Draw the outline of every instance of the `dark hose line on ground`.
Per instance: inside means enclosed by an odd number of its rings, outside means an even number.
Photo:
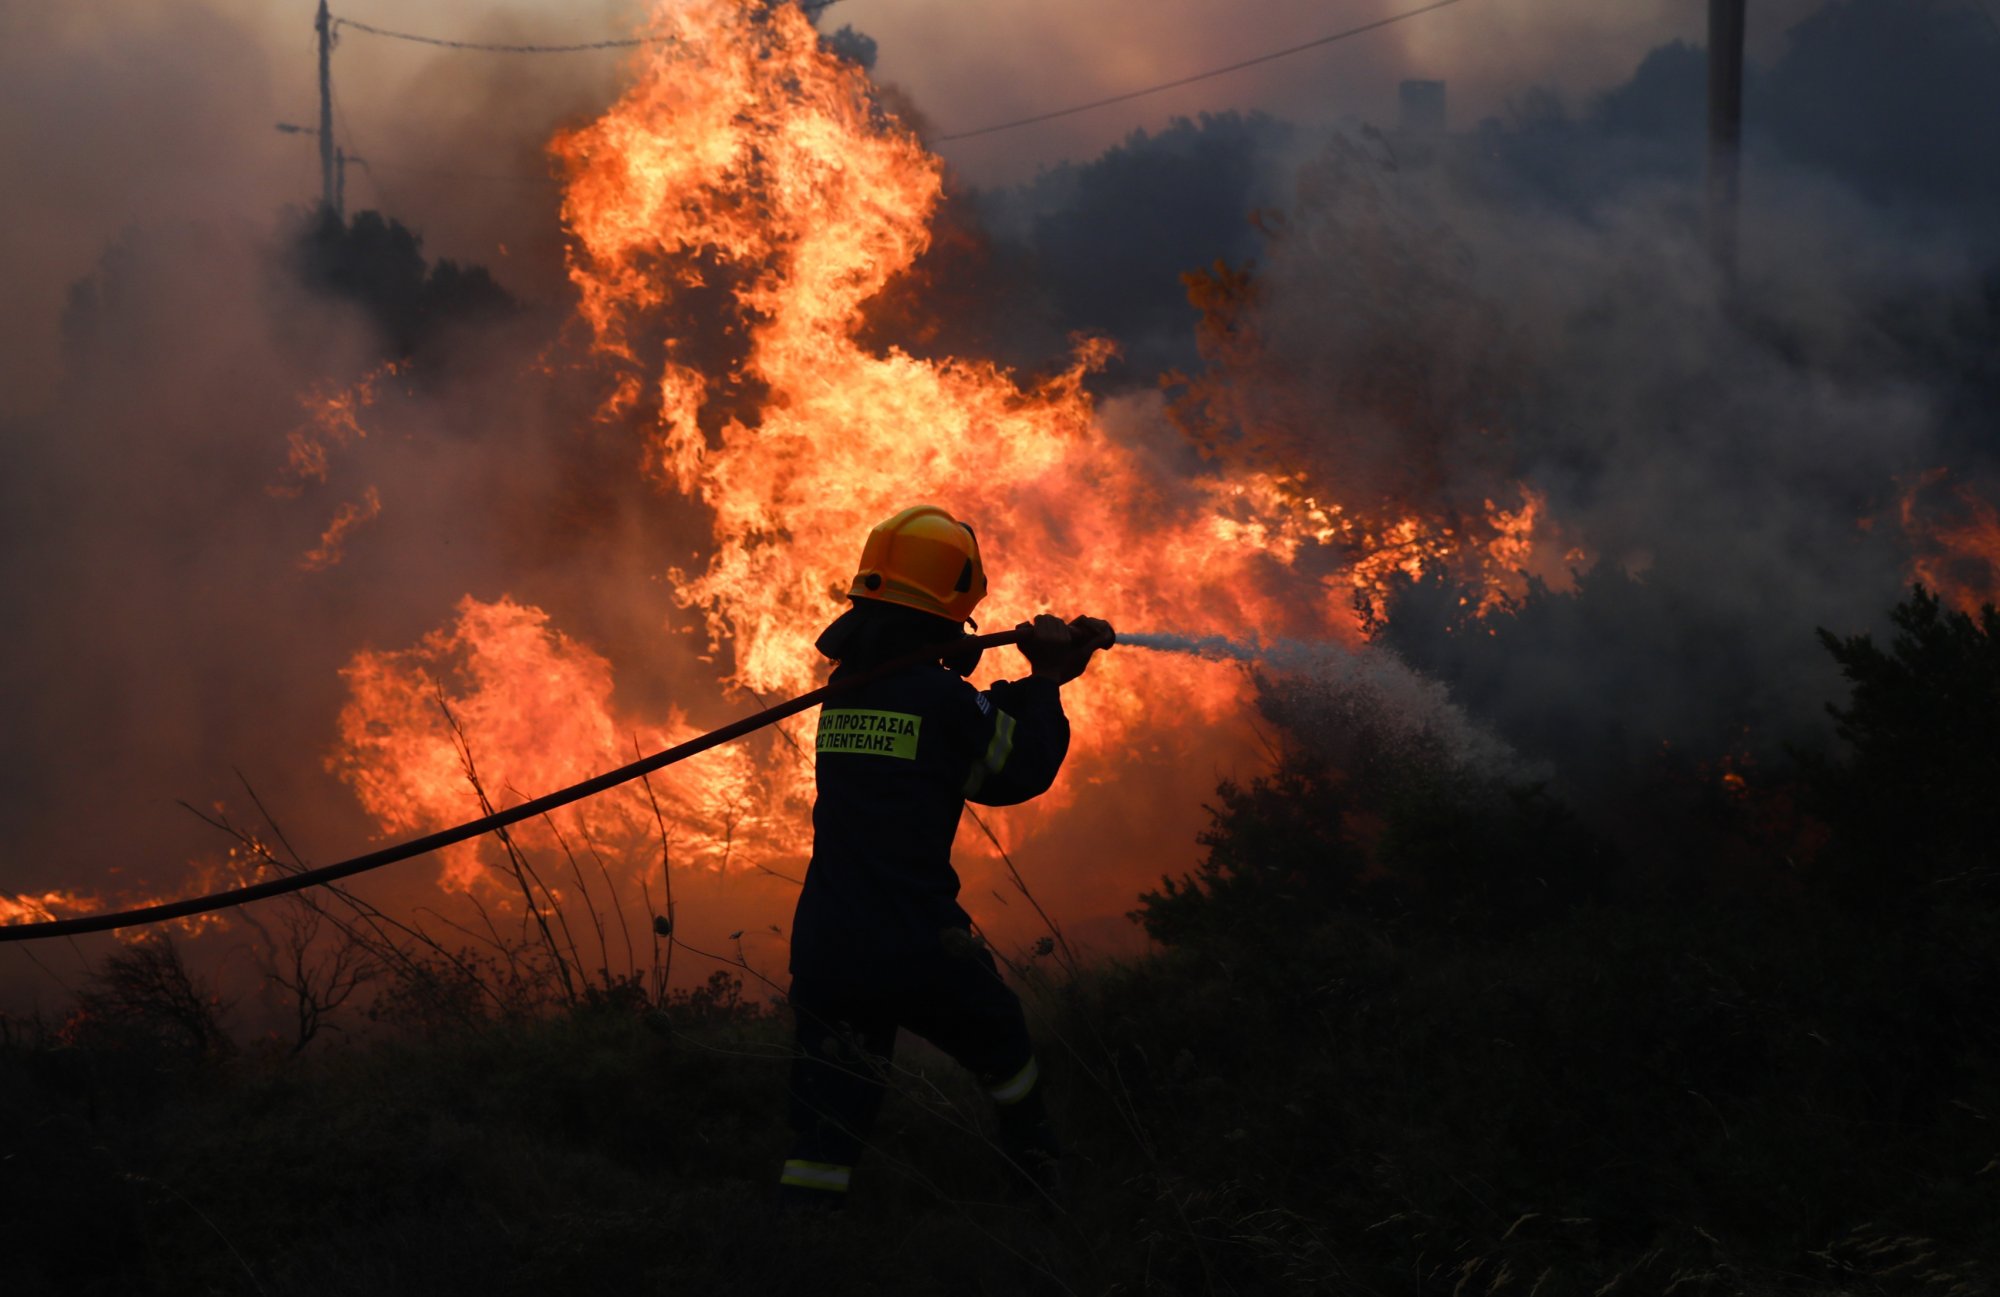
[[[460,825],[336,863],[218,893],[115,912],[0,927],[0,942],[71,936],[162,922],[240,905],[333,882],[447,847],[582,800],[739,738],[890,673],[941,655],[1017,644],[1028,634],[1025,627],[965,639],[933,651],[909,655],[816,689],[716,729],[694,739],[555,792]]]

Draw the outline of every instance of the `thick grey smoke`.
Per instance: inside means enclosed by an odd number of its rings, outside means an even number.
[[[1285,194],[1283,159],[1297,134],[1296,127],[1261,114],[1224,113],[1174,121],[1160,131],[1138,131],[1088,163],[1065,163],[1045,171],[1028,185],[980,193],[976,200],[981,219],[996,241],[1022,249],[1024,266],[1063,328],[1116,338],[1124,354],[1112,377],[1125,383],[1151,387],[1161,372],[1199,363],[1179,272],[1255,257],[1260,241],[1250,218],[1257,210],[1276,208]]]
[[[1560,666],[1530,650],[1519,665],[1520,707],[1546,706],[1558,690],[1632,718],[1637,743],[1688,735],[1685,722],[1655,723],[1700,707],[1723,726],[1745,687],[1760,691],[1759,720],[1809,718],[1832,684],[1809,634],[1815,625],[1866,626],[1895,598],[1905,549],[1892,515],[1897,480],[1936,462],[1943,445],[1933,389],[1873,349],[1868,251],[1883,246],[1864,213],[1840,210],[1825,187],[1799,177],[1763,189],[1746,231],[1742,296],[1725,300],[1674,189],[1644,188],[1598,208],[1590,219],[1464,197],[1448,165],[1387,169],[1364,150],[1339,142],[1304,168],[1298,216],[1269,256],[1269,290],[1258,316],[1270,384],[1249,399],[1280,455],[1354,502],[1428,500],[1477,517],[1487,501],[1510,502],[1516,480],[1547,493],[1550,518],[1588,559],[1637,576],[1657,598],[1629,609],[1650,622],[1595,645],[1577,642]],[[1944,293],[1966,270],[1948,251],[1894,255],[1906,292]],[[1651,658],[1651,686],[1629,679],[1631,650]]]
[[[1254,359],[1232,373],[1233,432],[1252,461],[1308,473],[1317,492],[1363,510],[1409,500],[1469,518],[1519,503],[1517,483],[1543,493],[1571,560],[1544,563],[1543,574],[1566,586],[1564,567],[1595,568],[1577,589],[1468,626],[1460,590],[1422,586],[1390,608],[1386,643],[1451,686],[1455,700],[1526,752],[1583,772],[1626,766],[1660,753],[1778,752],[1786,741],[1824,738],[1823,706],[1841,686],[1812,629],[1868,630],[1905,589],[1914,539],[1903,531],[1901,498],[1925,471],[1950,463],[1971,484],[1993,471],[1995,306],[1994,162],[1969,143],[2000,129],[2000,31],[1969,5],[1847,0],[1818,10],[1751,71],[1740,288],[1725,292],[1709,260],[1701,218],[1705,53],[1682,43],[1661,46],[1622,83],[1579,105],[1549,91],[1523,91],[1506,117],[1442,138],[1356,127],[1295,133],[1279,168],[1290,180],[1254,249],[1255,301],[1236,326],[1255,335]],[[1036,229],[1070,231],[1069,258],[1142,279],[1121,232],[1144,218],[1138,201],[1087,223],[1044,212]],[[1147,182],[1099,183],[1118,171],[1165,183],[1174,153],[1138,138],[1067,180],[1072,193],[1145,194]],[[1115,318],[1119,307],[1097,299],[1072,318]]]
[[[8,179],[0,189],[0,299],[0,416],[27,410],[47,397],[60,364],[58,320],[70,282],[88,273],[106,245],[123,228],[240,213],[271,193],[254,178],[269,175],[290,148],[270,128],[278,114],[269,67],[253,36],[212,5],[156,7],[137,12],[105,0],[82,0],[74,5],[0,5],[0,164]]]
[[[62,368],[59,320],[71,284],[90,275],[104,251],[128,231],[148,233],[182,223],[267,224],[281,206],[319,197],[318,140],[275,130],[277,122],[317,127],[318,105],[312,0],[190,0],[166,6],[123,0],[75,0],[69,3],[0,5],[0,212],[6,232],[0,246],[0,416],[40,408]],[[359,160],[347,170],[349,210],[385,207],[427,236],[431,253],[483,262],[518,293],[546,300],[562,291],[563,269],[556,189],[542,150],[552,130],[609,100],[624,56],[620,51],[553,57],[512,57],[449,51],[343,29],[332,59],[336,141]],[[631,29],[643,7],[625,0],[566,5],[559,15],[518,0],[449,0],[407,13],[357,3],[351,13],[386,26],[475,40],[531,41],[562,33],[615,36]]]
[[[1916,139],[1937,140],[1949,122],[1916,123],[1912,104],[1937,101],[2000,125],[2000,94],[1929,96],[1918,84],[1962,65],[1956,58],[1883,64],[1869,77],[1856,54],[1894,20],[1924,48],[1961,40],[2000,58],[2000,39],[1952,6],[1835,5],[1801,28],[1785,57],[1758,78],[1773,127],[1755,131],[1746,187],[1740,288],[1725,292],[1708,262],[1688,160],[1700,138],[1684,114],[1646,111],[1689,104],[1696,60],[1670,49],[1650,60],[1633,82],[1576,120],[1552,109],[1515,130],[1489,129],[1462,151],[1387,164],[1338,143],[1303,169],[1297,222],[1272,252],[1264,328],[1279,367],[1319,378],[1329,427],[1297,430],[1300,459],[1335,473],[1347,462],[1338,387],[1391,336],[1407,337],[1429,394],[1467,393],[1444,418],[1386,419],[1359,430],[1383,454],[1363,461],[1371,476],[1422,463],[1446,500],[1496,497],[1511,474],[1547,492],[1552,513],[1601,569],[1568,604],[1551,603],[1450,642],[1444,609],[1414,601],[1392,618],[1390,636],[1417,664],[1445,673],[1464,702],[1534,753],[1565,756],[1572,767],[1658,750],[1776,752],[1784,742],[1823,734],[1820,707],[1840,686],[1811,628],[1870,629],[1903,589],[1913,542],[1900,528],[1899,493],[1933,465],[1990,471],[1993,424],[1956,352],[1994,334],[1980,276],[1991,253],[1984,164],[1971,161],[1951,191],[1912,183],[1895,151],[1780,132],[1841,131],[1820,67],[1850,69],[1842,94],[1879,98]]]
[[[245,224],[232,229],[192,227],[130,234],[79,287],[65,318],[67,374],[48,410],[9,425],[4,482],[10,561],[0,585],[9,606],[29,611],[6,641],[9,751],[0,804],[14,828],[0,887],[23,889],[123,872],[154,877],[217,841],[175,802],[241,798],[232,769],[254,774],[263,794],[302,817],[327,813],[320,766],[342,690],[338,669],[362,643],[404,644],[429,629],[457,595],[534,585],[535,562],[556,562],[537,484],[562,481],[563,458],[546,438],[549,410],[500,403],[518,388],[502,374],[534,353],[498,326],[457,336],[472,357],[486,349],[494,366],[435,356],[422,378],[383,373],[386,344],[377,323],[349,300],[308,289],[287,235]],[[314,427],[309,402],[352,392],[370,373],[377,376],[346,440]],[[294,432],[320,443],[324,472],[302,476],[288,465]],[[342,841],[356,841],[363,826],[335,817]],[[326,535],[344,514],[355,521],[331,546]]]

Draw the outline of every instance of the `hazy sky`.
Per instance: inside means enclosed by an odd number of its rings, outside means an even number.
[[[60,5],[6,0],[0,16],[0,240],[0,414],[33,406],[54,368],[62,296],[126,226],[227,218],[266,223],[277,205],[314,197],[318,173],[313,140],[274,131],[275,122],[317,123],[314,0],[72,0]],[[555,125],[591,113],[617,91],[622,53],[528,56],[442,50],[348,31],[333,56],[340,142],[369,163],[350,175],[350,207],[379,206],[423,231],[430,252],[488,263],[517,291],[549,293],[560,270],[560,238],[540,146]],[[1463,0],[1396,26],[1270,64],[1070,119],[941,146],[961,174],[980,185],[1024,179],[1046,164],[1093,155],[1130,131],[1207,110],[1263,109],[1307,123],[1347,115],[1392,117],[1396,82],[1407,75],[1447,79],[1454,124],[1471,124],[1532,84],[1553,85],[1578,98],[1623,79],[1648,49],[1670,39],[1702,40],[1706,7],[1691,0]],[[853,24],[879,42],[878,77],[907,91],[937,134],[970,129],[1238,61],[1419,6],[1422,0],[1035,0],[976,6],[928,0],[840,0],[824,25]],[[646,7],[635,0],[339,0],[335,14],[421,34],[489,41],[582,42],[625,32]],[[1753,57],[1820,0],[1760,0],[1753,8]]]

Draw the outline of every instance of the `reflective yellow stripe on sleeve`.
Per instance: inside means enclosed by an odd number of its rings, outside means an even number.
[[[792,1159],[785,1161],[780,1184],[787,1186],[818,1189],[843,1193],[848,1191],[852,1167]]]
[[[970,796],[977,792],[989,775],[999,773],[1004,767],[1012,752],[1016,721],[1010,714],[996,709],[994,732],[986,752],[981,760],[973,765],[964,788],[964,795]]]
[[[1031,1092],[1038,1079],[1038,1067],[1035,1059],[1032,1055],[1025,1066],[1009,1080],[989,1089],[989,1094],[997,1104],[1004,1106],[1019,1102]]]

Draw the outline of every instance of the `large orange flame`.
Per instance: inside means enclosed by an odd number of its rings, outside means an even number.
[[[492,804],[500,805],[548,792],[634,759],[636,747],[650,752],[695,735],[682,714],[673,713],[662,727],[633,725],[614,714],[610,662],[548,626],[547,614],[504,597],[489,604],[466,597],[451,628],[433,633],[408,651],[359,653],[343,673],[352,695],[340,718],[341,744],[330,764],[354,788],[364,806],[389,833],[415,833],[473,818],[483,813],[473,776]],[[714,752],[699,765],[677,766],[655,781],[654,794],[678,831],[672,844],[683,863],[722,866],[740,838],[780,856],[799,852],[805,830],[797,808],[758,784],[749,747]],[[646,788],[628,785],[596,799],[570,819],[589,842],[624,851],[657,830]],[[476,846],[467,843],[448,853],[447,882],[469,888],[481,875]],[[548,840],[532,827],[515,835],[532,843]]]
[[[1305,601],[1286,570],[1302,537],[1286,502],[1259,480],[1185,480],[1098,421],[1082,380],[1107,354],[1106,343],[1084,342],[1069,369],[1032,387],[981,361],[923,362],[895,349],[874,355],[855,341],[863,305],[922,252],[940,189],[940,166],[903,127],[883,115],[861,70],[827,53],[797,8],[721,0],[665,7],[657,20],[668,40],[649,55],[637,84],[599,121],[554,142],[570,177],[564,215],[577,239],[571,272],[602,348],[625,358],[648,320],[720,270],[734,286],[736,319],[750,322],[739,372],[719,376],[690,369],[671,340],[655,382],[660,398],[654,462],[713,511],[716,548],[703,572],[682,575],[684,599],[705,611],[713,637],[733,650],[732,682],[765,691],[805,688],[818,668],[811,638],[838,608],[861,538],[875,521],[911,501],[937,500],[977,523],[995,569],[994,598],[981,614],[1004,625],[1041,611],[1096,611],[1119,621],[1229,632],[1250,628],[1347,635],[1346,601],[1329,583]],[[1191,688],[1209,715],[1236,702],[1236,687],[1205,669],[1146,663],[1146,694],[1166,684]],[[705,433],[705,394],[748,384],[766,393],[749,420],[730,414]],[[1127,676],[1083,693],[1086,709],[1139,716],[1141,680]]]
[[[713,544],[700,567],[670,572],[682,602],[705,620],[724,678],[690,687],[786,695],[811,687],[822,667],[812,640],[839,609],[863,537],[875,522],[912,502],[937,502],[977,525],[993,581],[981,621],[1006,626],[1041,612],[1097,614],[1129,628],[1355,641],[1354,590],[1462,545],[1490,545],[1492,567],[1525,553],[1540,500],[1494,515],[1485,537],[1457,537],[1418,518],[1376,522],[1318,503],[1302,479],[1240,467],[1188,472],[1190,457],[1153,402],[1100,411],[1084,385],[1111,347],[1086,339],[1055,376],[1031,383],[982,360],[927,360],[857,342],[866,304],[925,251],[942,188],[942,166],[880,103],[862,70],[829,52],[798,8],[752,0],[679,0],[659,7],[632,86],[601,118],[552,142],[565,176],[572,277],[598,350],[618,372],[607,409],[655,411],[643,458],[663,489],[696,500],[713,515]],[[679,735],[682,717],[655,726],[613,716],[609,663],[521,604],[464,601],[455,625],[403,653],[363,653],[347,671],[352,695],[335,764],[387,831],[432,827],[476,813],[463,765],[468,748],[488,787],[536,795],[628,758],[635,735],[651,746]],[[1064,694],[1076,731],[1071,770],[1056,793],[1002,819],[1001,842],[1047,824],[1081,785],[1113,782],[1136,758],[1194,773],[1205,788],[1229,753],[1248,750],[1249,681],[1240,666],[1117,651]],[[742,746],[675,769],[672,828],[711,859],[758,863],[802,856],[811,773],[801,751],[780,742]],[[1196,828],[1198,796],[1163,808],[1154,789],[1127,797],[1184,844]],[[591,815],[637,826],[643,801],[611,796]],[[1133,859],[1116,889],[1126,901],[1162,864]],[[477,876],[469,854],[450,873],[462,885]]]
[[[39,894],[0,894],[0,924],[37,923],[89,913],[103,907],[98,899],[71,891],[51,889]]]

